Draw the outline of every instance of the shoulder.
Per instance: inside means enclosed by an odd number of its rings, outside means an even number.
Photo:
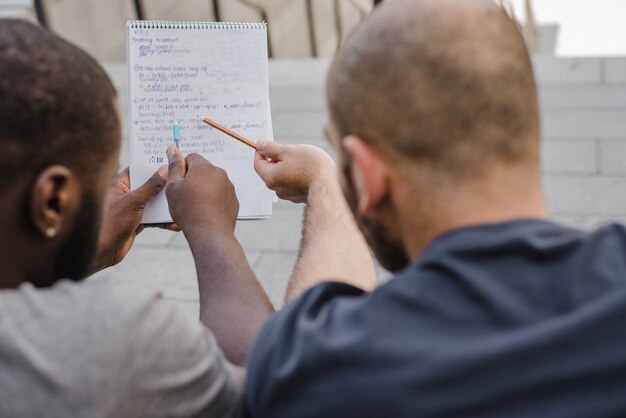
[[[626,228],[624,225],[616,223],[609,223],[599,227],[587,235],[592,239],[594,239],[597,237],[605,237],[610,239],[617,243],[624,245],[626,245]]]
[[[152,411],[149,415],[157,415],[169,410],[168,415],[194,416],[198,415],[226,417],[237,416],[241,407],[243,388],[235,369],[226,359],[212,333],[200,323],[197,318],[193,318],[156,292],[139,289],[133,286],[106,284],[103,292],[106,297],[101,303],[98,315],[102,315],[107,311],[116,310],[111,319],[111,332],[107,333],[102,344],[109,344],[109,350],[118,354],[112,360],[118,365],[117,376],[126,376],[129,386],[125,389],[134,395],[122,415],[136,413],[135,405],[141,405],[141,414]],[[110,380],[118,379],[113,373]],[[100,323],[101,327],[108,323]]]
[[[50,323],[62,324],[70,320],[74,327],[79,327],[83,324],[95,325],[102,324],[113,326],[125,327],[127,323],[115,319],[128,319],[133,316],[137,316],[137,311],[148,306],[155,306],[161,297],[155,292],[145,292],[133,287],[117,284],[109,280],[91,279],[80,281],[61,280],[49,288],[35,288],[31,283],[26,283],[14,290],[8,290],[0,292],[3,307],[11,314],[12,319],[38,324],[45,326]]]
[[[208,416],[233,416],[240,407],[242,388],[233,366],[228,363],[211,333],[200,323],[155,292],[103,278],[79,282],[63,281],[48,289],[36,289],[29,285],[23,286],[12,293],[1,295],[0,300],[16,325],[14,329],[25,336],[30,345],[65,372],[68,391],[91,396],[104,388],[113,402],[110,406],[112,415],[134,415],[139,412],[149,415],[195,415],[204,413]],[[222,415],[213,415],[217,410]]]
[[[187,356],[171,356],[161,359],[157,367],[166,366],[169,360],[176,358],[179,362],[197,355],[214,355],[221,354],[213,336],[199,321],[178,308],[173,302],[164,299],[160,293],[124,283],[116,279],[103,278],[99,279],[88,279],[78,282],[63,280],[49,288],[38,289],[27,283],[15,290],[0,292],[1,308],[15,325],[23,325],[22,331],[42,335],[38,340],[53,339],[63,336],[63,344],[68,348],[89,342],[91,352],[110,357],[116,355],[137,355],[137,360],[146,361],[152,355],[184,352]]]
[[[316,327],[324,326],[330,315],[335,315],[339,312],[345,313],[356,308],[364,303],[365,298],[368,294],[362,290],[347,284],[336,282],[326,282],[312,288],[274,314],[265,324],[254,345],[262,348],[264,340],[273,340],[277,333],[288,333],[286,327],[304,327],[305,322]]]
[[[277,395],[286,396],[296,390],[305,391],[306,382],[313,383],[312,375],[325,360],[327,354],[331,353],[336,358],[353,350],[363,336],[360,314],[368,296],[363,290],[341,283],[327,282],[314,287],[273,315],[265,324],[258,336],[251,351],[247,367],[248,371],[246,386],[246,404],[249,410],[262,411],[274,410]],[[281,403],[282,407],[291,407],[292,403]],[[324,379],[316,379],[317,384]]]

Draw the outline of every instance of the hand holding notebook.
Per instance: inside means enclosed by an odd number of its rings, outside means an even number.
[[[170,169],[166,194],[170,212],[179,227],[184,231],[189,240],[195,235],[206,233],[206,227],[210,227],[212,234],[223,232],[230,236],[234,231],[239,206],[232,185],[226,178],[223,171],[197,154],[193,154],[185,158],[177,148],[171,147],[166,150]]]
[[[229,138],[220,131],[203,123],[198,114],[217,121],[228,129],[252,141],[272,138],[268,85],[267,34],[265,24],[246,24],[136,21],[128,24],[128,50],[131,127],[131,186],[134,188],[143,183],[159,166],[166,163],[165,149],[173,145],[172,126],[177,120],[180,131],[179,149],[185,154],[198,153],[215,165],[225,169],[234,185],[240,205],[239,219],[257,219],[270,217],[275,195],[269,191],[255,173],[253,168],[254,150]],[[165,197],[163,193],[145,208],[143,223],[172,222]]]

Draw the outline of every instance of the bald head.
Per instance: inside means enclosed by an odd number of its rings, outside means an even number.
[[[328,78],[328,96],[330,115],[340,136],[355,135],[379,149],[383,153],[409,164],[417,163],[456,178],[468,178],[487,172],[490,163],[538,165],[539,118],[535,83],[529,56],[518,29],[505,13],[490,0],[389,0],[379,8],[352,34],[335,59]]]

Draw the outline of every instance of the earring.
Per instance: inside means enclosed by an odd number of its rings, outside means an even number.
[[[48,227],[46,231],[46,234],[48,238],[52,238],[56,235],[57,231],[56,230],[54,227]]]

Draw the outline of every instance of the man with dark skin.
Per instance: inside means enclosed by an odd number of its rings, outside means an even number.
[[[332,64],[327,80],[328,120],[325,132],[338,157],[339,173],[329,156],[315,147],[260,142],[254,166],[261,177],[282,198],[306,204],[301,251],[287,291],[287,305],[264,325],[249,356],[245,407],[253,417],[586,417],[624,416],[626,412],[626,324],[626,230],[613,224],[588,233],[550,223],[542,195],[539,165],[539,117],[536,88],[530,58],[516,25],[491,0],[397,0],[383,2],[347,40]],[[353,230],[352,215],[380,263],[396,274],[390,281],[374,289],[374,271],[362,241]]]
[[[161,167],[146,184],[130,192],[128,169],[116,176],[121,138],[116,92],[102,68],[83,51],[42,28],[21,21],[0,19],[0,182],[3,188],[0,197],[0,256],[4,272],[0,278],[0,417],[67,417],[178,416],[235,417],[241,414],[242,368],[248,349],[260,326],[272,310],[233,234],[239,205],[226,173],[196,154],[185,157],[175,148],[167,150],[169,167]],[[89,274],[122,261],[141,229],[142,212],[148,201],[165,188],[174,224],[162,227],[183,230],[194,256],[198,275],[201,324],[183,314],[157,295],[108,280],[82,280]]]

